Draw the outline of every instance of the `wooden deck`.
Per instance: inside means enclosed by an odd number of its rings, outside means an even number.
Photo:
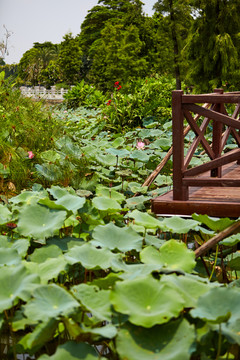
[[[224,217],[231,217],[238,218],[240,215],[240,186],[228,187],[214,184],[216,186],[193,187],[189,186],[189,196],[188,200],[173,200],[173,191],[170,191],[152,200],[152,211],[159,215],[190,215],[194,213],[203,214],[208,214],[209,216]],[[235,162],[223,166],[221,179],[228,181],[235,180],[240,180],[240,166]],[[201,175],[200,179],[204,180],[206,178],[209,180],[210,173],[205,173]]]

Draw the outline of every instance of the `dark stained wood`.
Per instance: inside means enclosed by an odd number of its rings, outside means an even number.
[[[182,171],[184,164],[184,127],[183,120],[184,122],[184,117],[182,109],[182,97],[183,91],[177,90],[172,92],[172,105],[173,127],[173,141],[174,145],[173,158],[173,183],[174,181],[173,190],[173,198],[176,200],[188,200],[188,192],[187,188],[183,186],[182,181]]]
[[[172,96],[173,136],[173,190],[159,197],[152,200],[152,210],[158,214],[176,214],[189,215],[194,212],[206,214],[213,216],[221,216],[240,217],[240,121],[239,117],[240,107],[240,92],[223,94],[222,89],[216,89],[214,93],[210,94],[190,95],[184,95],[182,91],[173,91]],[[185,147],[184,138],[186,134],[183,127],[184,119],[186,119],[191,129],[195,135],[195,139],[193,139],[184,159]],[[189,168],[191,161],[195,154],[202,153],[203,149],[209,157],[209,161],[201,165]],[[228,139],[231,134],[237,142],[236,148],[230,151],[226,146]],[[233,114],[229,117],[225,104],[232,104],[236,104]],[[197,104],[208,103],[201,106]],[[212,129],[212,135],[208,130]]]
[[[193,213],[204,214],[208,214],[209,216],[226,217],[231,217],[238,218],[240,215],[240,187],[221,187],[209,186],[207,187],[189,187],[189,199],[186,201],[173,200],[172,191],[167,192],[167,193],[152,200],[152,211],[158,215],[162,215],[166,214],[171,215],[192,215]],[[228,164],[223,167],[223,179],[229,180],[230,179],[239,181],[240,177],[240,166],[235,163]],[[199,180],[202,179],[207,175],[210,177],[210,172],[199,178]],[[214,178],[209,178],[214,182]],[[215,179],[218,181],[222,179]]]
[[[213,94],[208,94],[188,95],[183,95],[182,98],[182,102],[183,104],[202,103],[240,103],[240,94],[229,93],[221,94],[215,94],[211,93]]]

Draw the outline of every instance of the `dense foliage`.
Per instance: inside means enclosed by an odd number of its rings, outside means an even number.
[[[171,128],[169,95],[172,82],[163,78],[125,85],[129,92],[121,93],[120,84],[116,84],[110,104],[115,101],[118,110],[125,109],[127,103],[136,98],[135,87],[140,88],[139,111],[143,111],[142,98],[149,91],[153,99],[153,113],[144,114],[141,126],[131,129],[126,126],[117,133],[109,100],[100,108],[80,107],[76,109],[42,109],[39,104],[26,100],[4,80],[2,73],[0,90],[1,102],[1,141],[5,141],[1,166],[0,241],[0,331],[4,346],[0,347],[0,359],[17,359],[19,354],[29,354],[40,360],[81,359],[141,360],[162,359],[171,360],[238,359],[240,355],[239,316],[239,253],[236,248],[240,240],[239,233],[226,238],[203,258],[195,258],[194,249],[236,221],[228,218],[220,219],[194,214],[188,219],[177,217],[156,218],[149,209],[150,199],[166,191],[171,185],[171,163],[155,180],[150,188],[141,186],[143,182],[164,156],[171,145]],[[16,155],[18,164],[29,172],[24,182],[18,184],[19,170],[11,167]],[[154,94],[157,80],[162,89],[160,99],[156,107]],[[204,156],[196,157],[195,161],[204,161]],[[8,185],[12,186],[10,195]]]
[[[81,26],[81,32],[75,37],[71,34],[65,34],[60,45],[47,42],[41,44],[37,43],[23,55],[18,66],[17,84],[52,86],[58,83],[76,85],[82,80],[105,92],[111,90],[113,82],[119,81],[124,83],[157,74],[167,76],[174,76],[176,89],[180,89],[183,81],[193,90],[202,92],[212,91],[214,87],[225,87],[238,90],[240,78],[239,57],[240,48],[239,35],[240,31],[239,24],[240,5],[238,0],[157,0],[154,6],[155,13],[150,17],[143,13],[142,1],[137,0],[100,0],[88,13]],[[3,68],[10,74],[7,64]]]

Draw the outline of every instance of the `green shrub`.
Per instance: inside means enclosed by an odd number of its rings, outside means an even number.
[[[84,106],[88,108],[97,108],[103,104],[106,100],[106,96],[104,95],[102,91],[99,90],[94,86],[87,84],[86,84],[83,79],[80,83],[75,86],[64,96],[67,107],[68,108],[76,108],[82,106]]]
[[[171,91],[174,90],[174,80],[168,77],[155,75],[157,76],[133,81],[126,85],[117,82],[113,85],[114,89],[105,106],[103,112],[107,121],[111,126],[119,131],[121,128],[126,127],[133,128],[138,126],[147,125],[151,126],[152,122],[162,124],[171,119]]]

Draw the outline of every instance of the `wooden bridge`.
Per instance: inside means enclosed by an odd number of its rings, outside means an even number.
[[[222,89],[216,89],[212,94],[184,95],[182,91],[173,91],[172,98],[173,164],[173,190],[152,200],[152,211],[157,214],[163,214],[190,215],[194,212],[211,216],[224,217],[240,217],[240,211],[240,121],[239,117],[240,107],[240,92],[223,93]],[[208,155],[209,161],[197,166],[191,166],[191,160],[198,154],[204,153]],[[190,145],[186,136],[191,130],[195,135]],[[236,145],[230,151],[226,143],[230,141]],[[186,121],[188,125],[184,128]]]
[[[44,100],[56,102],[61,102],[64,100],[64,96],[68,91],[69,90],[63,88],[57,89],[56,86],[53,86],[49,89],[44,88],[46,87],[40,86],[29,87],[25,86],[20,86],[20,90],[23,96],[32,98],[34,100]],[[72,85],[71,88],[73,87]]]

